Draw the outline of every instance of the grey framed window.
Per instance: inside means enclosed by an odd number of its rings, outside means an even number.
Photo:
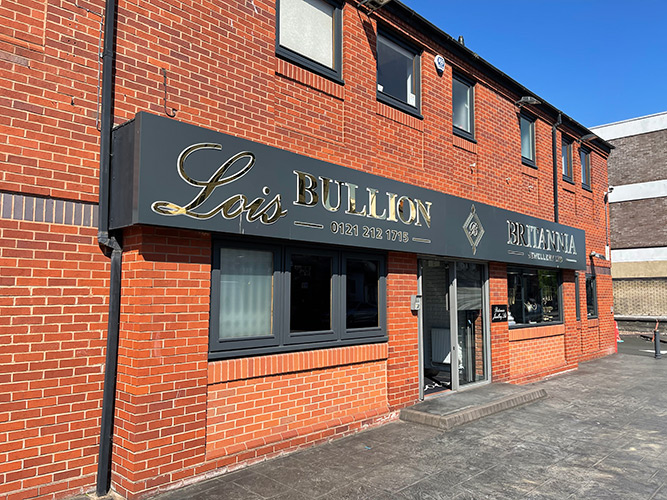
[[[469,80],[461,76],[454,74],[452,80],[452,99],[453,133],[470,140],[474,140],[474,84]]]
[[[508,301],[509,309],[508,322],[510,326],[529,326],[537,324],[562,322],[561,309],[560,274],[557,270],[532,268],[517,268],[508,268],[507,274],[508,278]]]
[[[580,274],[577,270],[575,273],[575,299],[576,319],[577,321],[581,319],[580,296]]]
[[[593,275],[586,275],[586,293],[587,315],[588,318],[597,318],[598,316],[597,291],[596,282],[596,277]]]
[[[379,29],[377,36],[377,99],[384,103],[420,117],[420,51],[415,47],[402,40]]]
[[[277,28],[276,37],[276,51],[277,55],[294,63],[339,83],[343,83],[342,74],[342,11],[343,3],[336,0],[277,0],[276,7]]]
[[[591,158],[590,151],[585,148],[581,147],[580,150],[580,156],[582,179],[582,187],[588,190],[591,190]]]
[[[246,244],[217,240],[213,244],[209,354],[210,359],[217,359],[382,341],[386,340],[386,268],[384,255],[375,253],[351,252],[282,245]]]
[[[572,154],[572,141],[564,136],[562,136],[561,158],[562,170],[562,175],[564,180],[569,182],[573,182],[573,170],[572,165],[573,161]]]
[[[520,121],[521,147],[522,162],[527,165],[532,167],[536,167],[535,124],[535,119],[525,114],[520,114]]]

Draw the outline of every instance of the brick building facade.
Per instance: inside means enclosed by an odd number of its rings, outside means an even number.
[[[614,314],[622,331],[652,331],[658,318],[664,321],[667,317],[667,228],[654,222],[667,212],[667,112],[651,115],[600,126],[591,129],[615,147],[608,161],[610,190],[609,196],[610,236],[614,298]]]
[[[615,352],[610,267],[605,257],[605,203],[610,145],[396,1],[377,11],[359,3],[316,0],[116,3],[88,2],[4,1],[0,7],[0,205],[0,499],[59,498],[105,486],[104,446],[109,447],[110,486],[123,497],[137,498],[382,423],[426,395],[490,381],[525,383],[576,367],[579,362]],[[99,429],[111,424],[112,442]]]

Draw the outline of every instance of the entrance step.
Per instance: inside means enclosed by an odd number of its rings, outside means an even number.
[[[441,429],[447,430],[499,412],[520,406],[547,397],[546,391],[541,388],[528,388],[502,383],[492,383],[484,386],[428,399],[411,407],[400,410],[400,419],[406,421],[427,425]]]

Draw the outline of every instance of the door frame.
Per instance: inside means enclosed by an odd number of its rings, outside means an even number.
[[[490,303],[490,282],[487,262],[440,258],[429,256],[419,256],[418,261],[418,295],[421,299],[422,306],[418,310],[418,367],[419,401],[424,400],[424,357],[423,294],[423,262],[429,260],[436,260],[448,264],[450,332],[450,359],[458,361],[458,315],[456,262],[474,262],[482,265],[482,313],[484,317],[483,325],[484,345],[484,368],[486,376],[485,380],[474,382],[460,386],[458,369],[452,366],[451,373],[451,393],[487,384],[491,382]]]

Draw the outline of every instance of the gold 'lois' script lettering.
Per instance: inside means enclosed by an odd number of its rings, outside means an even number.
[[[213,143],[198,143],[185,148],[180,154],[177,161],[177,170],[181,178],[190,185],[201,188],[199,192],[187,205],[183,206],[167,201],[156,201],[151,205],[151,209],[158,214],[167,216],[184,215],[192,218],[207,220],[220,213],[225,219],[233,219],[245,213],[248,222],[253,222],[259,219],[263,224],[271,224],[287,214],[287,210],[283,210],[281,204],[281,194],[276,195],[267,204],[265,198],[258,197],[251,201],[243,194],[234,194],[208,212],[200,213],[195,211],[210,197],[216,188],[233,182],[242,177],[250,171],[255,163],[255,157],[253,153],[246,151],[235,154],[219,167],[207,181],[202,181],[191,178],[185,171],[185,162],[189,155],[199,150],[205,149],[222,150],[222,145]],[[245,164],[237,171],[229,176],[224,176],[234,164],[245,160]],[[269,195],[270,190],[266,185],[262,191],[265,196]]]

